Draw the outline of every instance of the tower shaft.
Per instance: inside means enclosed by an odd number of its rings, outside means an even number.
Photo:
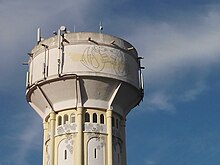
[[[125,139],[124,133],[125,129],[124,125],[125,119],[121,116],[113,112],[113,110],[103,110],[91,109],[79,107],[75,109],[69,109],[68,111],[64,111],[56,113],[51,111],[49,116],[44,123],[44,134],[43,165],[53,164],[56,165],[79,165],[83,164],[94,165],[114,165],[125,165],[126,160],[125,155]]]

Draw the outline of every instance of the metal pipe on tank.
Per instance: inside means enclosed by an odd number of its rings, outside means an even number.
[[[58,40],[58,60],[57,58],[58,66],[58,73],[60,76],[60,66],[61,65],[60,62],[61,64],[60,55],[61,51],[60,53],[61,43],[62,42],[61,39],[62,39],[61,35],[61,31],[62,30],[58,29],[58,36],[57,34]]]
[[[58,29],[57,38],[58,36],[58,49],[60,49],[61,45],[61,31],[62,30]]]

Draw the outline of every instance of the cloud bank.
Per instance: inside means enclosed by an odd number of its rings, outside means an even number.
[[[139,54],[145,58],[143,64],[146,68],[144,72],[146,84],[145,83],[146,91],[146,98],[145,103],[149,110],[162,110],[171,111],[175,110],[175,104],[179,102],[193,101],[209,88],[207,85],[208,77],[213,68],[220,65],[220,49],[219,45],[220,41],[220,33],[219,28],[220,24],[218,20],[220,19],[220,13],[214,10],[210,10],[207,15],[199,18],[197,22],[192,22],[189,20],[183,22],[177,20],[172,23],[163,22],[149,23],[145,23],[141,22],[129,39],[133,40],[139,51]],[[181,82],[186,82],[185,87]]]

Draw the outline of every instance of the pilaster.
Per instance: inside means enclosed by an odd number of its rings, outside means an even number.
[[[43,124],[43,137],[44,135],[43,139],[44,137],[43,142],[43,165],[46,165],[47,159],[46,147],[45,143],[46,145],[46,141],[48,137],[48,122],[44,121]]]
[[[107,153],[107,165],[113,165],[113,157],[112,142],[112,112],[113,114],[112,110],[107,110],[106,114],[107,122],[107,150],[108,148]]]
[[[83,141],[83,107],[78,107],[77,110],[77,118],[76,123],[78,128],[77,139],[76,145],[77,144],[76,149],[77,153],[76,151],[76,165],[83,165],[84,161],[83,163],[83,157],[84,153],[83,148],[84,148]]]
[[[50,116],[49,121],[50,119],[50,165],[54,165],[55,154],[54,149],[55,151],[55,129],[56,119],[56,115],[54,111],[52,111],[51,113],[50,111]]]

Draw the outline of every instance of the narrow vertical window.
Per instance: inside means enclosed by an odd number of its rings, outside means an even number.
[[[60,126],[62,123],[62,117],[60,116],[58,116],[58,124],[56,125]]]
[[[112,127],[115,127],[115,120],[113,116],[112,119]]]
[[[66,161],[67,157],[67,150],[65,150],[64,153],[64,158]]]
[[[104,124],[104,115],[102,113],[100,116],[100,123],[103,124]]]
[[[93,113],[93,123],[97,123],[97,114],[95,113]]]
[[[85,122],[90,122],[90,116],[88,112],[86,112],[85,115]]]
[[[66,113],[64,116],[64,124],[68,124],[68,115]]]
[[[97,149],[95,147],[94,152],[94,157],[96,160],[97,156]]]
[[[75,114],[73,112],[71,115],[71,123],[75,123]]]

